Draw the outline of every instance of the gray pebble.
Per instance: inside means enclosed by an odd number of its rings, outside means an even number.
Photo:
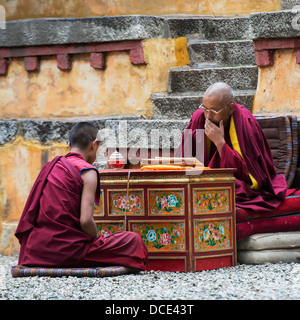
[[[0,254],[0,300],[110,300],[221,300],[300,300],[300,264],[290,263],[251,265],[238,265],[234,267],[190,273],[150,271],[132,275],[124,275],[115,277],[91,278],[64,277],[60,278],[41,277],[11,278],[10,267],[17,264],[17,256],[4,256]]]

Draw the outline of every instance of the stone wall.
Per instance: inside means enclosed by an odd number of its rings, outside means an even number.
[[[65,69],[58,65],[60,56],[69,58],[64,54],[46,55],[37,56],[38,62],[37,66],[26,64],[28,57],[12,57],[8,63],[6,75],[2,75],[0,84],[1,118],[37,118],[74,117],[78,116],[87,117],[92,117],[119,115],[143,115],[148,118],[153,110],[150,98],[151,93],[167,91],[168,72],[170,68],[189,64],[186,39],[181,39],[149,39],[142,42],[137,42],[142,51],[142,61],[137,63],[131,61],[131,54],[128,50],[118,49],[119,44],[110,43],[106,53],[78,53],[72,54],[70,65],[67,65]],[[95,58],[101,55],[99,68],[95,63]],[[85,50],[86,46],[81,43],[80,47]],[[45,50],[50,50],[54,47],[47,46]],[[124,46],[133,43],[123,42]]]
[[[289,10],[291,11],[283,11],[264,14],[264,13],[250,15],[256,60],[259,67],[259,73],[256,97],[254,103],[254,113],[293,113],[300,116],[300,93],[298,89],[300,84],[300,11]]]

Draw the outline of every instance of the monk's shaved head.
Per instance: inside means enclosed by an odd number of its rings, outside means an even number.
[[[223,82],[219,82],[212,84],[206,91],[204,95],[207,97],[214,97],[219,98],[219,102],[223,105],[226,105],[230,103],[234,100],[234,96],[232,88],[227,84]]]
[[[70,147],[77,147],[83,150],[87,148],[89,144],[95,140],[97,136],[98,130],[98,129],[91,124],[87,122],[80,122],[75,125],[72,128],[70,132],[69,139],[69,143]]]

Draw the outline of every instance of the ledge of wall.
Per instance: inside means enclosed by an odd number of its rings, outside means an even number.
[[[285,38],[300,37],[300,11],[298,8],[298,11],[294,10],[287,10],[275,12],[258,13],[254,13],[250,14],[250,20],[252,39]]]

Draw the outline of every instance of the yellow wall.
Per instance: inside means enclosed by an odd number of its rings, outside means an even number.
[[[29,193],[34,182],[41,169],[44,164],[42,159],[49,158],[49,161],[57,155],[65,154],[69,151],[67,144],[60,143],[56,143],[49,146],[43,146],[37,142],[28,140],[24,141],[23,137],[17,137],[17,139],[11,143],[6,144],[0,148],[0,252],[4,254],[17,254],[19,249],[17,240],[14,237],[14,231],[22,212]]]
[[[254,12],[279,11],[281,7],[281,0],[218,0],[214,1],[208,0],[118,0],[67,0],[63,1],[59,0],[1,0],[0,4],[6,8],[7,16],[7,20],[13,20],[30,18],[53,17],[85,17],[98,16],[121,15],[130,15],[134,14],[149,15],[184,14],[213,15],[228,15],[247,14]]]
[[[300,90],[298,89],[300,86],[300,64],[296,63],[296,49],[285,49],[281,50],[276,50],[274,56],[274,66],[263,67],[259,68],[259,73],[257,91],[254,103],[253,113],[278,113],[287,114],[294,113],[300,116]]]
[[[56,57],[46,57],[41,59],[40,71],[29,73],[24,69],[24,58],[18,58],[12,59],[8,71],[8,75],[0,79],[1,118],[18,118],[90,116],[129,115],[142,115],[149,116],[153,110],[150,98],[151,93],[167,91],[168,74],[169,68],[189,64],[189,58],[186,37],[177,39],[151,39],[143,41],[144,54],[147,65],[136,66],[131,64],[128,52],[111,52],[106,55],[106,70],[96,70],[90,66],[90,58],[88,54],[75,55],[71,71],[62,71],[57,68]]]
[[[144,40],[143,45],[145,58],[147,65],[135,66],[130,63],[129,52],[112,52],[107,55],[106,70],[96,70],[90,67],[89,55],[84,54],[75,56],[72,71],[61,71],[57,68],[56,57],[46,57],[42,59],[39,72],[29,73],[24,69],[24,61],[20,58],[11,60],[8,75],[1,78],[0,84],[1,118],[40,118],[63,117],[125,115],[133,115],[142,114],[148,117],[152,111],[152,105],[150,99],[151,93],[167,91],[168,73],[170,68],[190,64],[186,38],[177,39],[160,39]],[[17,224],[32,186],[46,159],[51,160],[54,156],[67,153],[68,149],[66,144],[55,144],[48,146],[44,146],[35,141],[25,140],[19,136],[16,140],[0,147],[0,252],[7,254],[16,253],[18,246],[12,234]]]

